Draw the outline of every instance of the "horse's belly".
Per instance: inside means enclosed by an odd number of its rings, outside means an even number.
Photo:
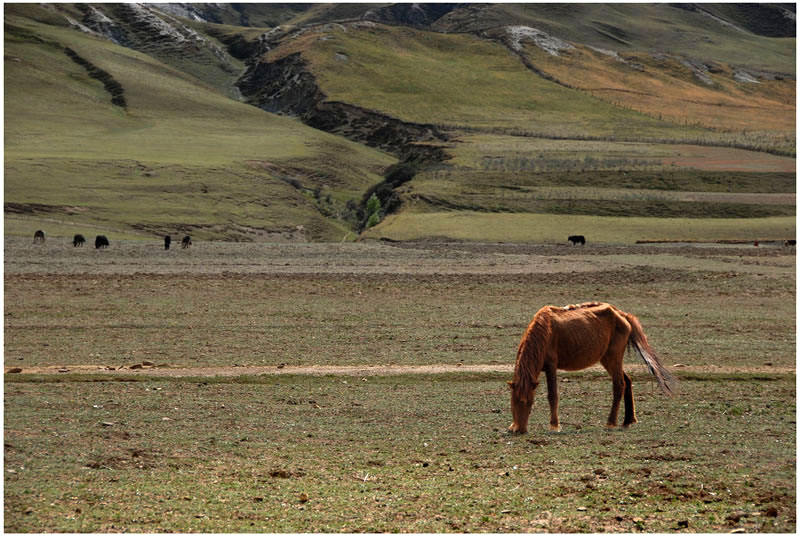
[[[578,347],[573,347],[561,348],[558,354],[558,361],[557,368],[561,370],[570,371],[576,371],[585,369],[596,364],[602,359],[606,352],[607,345],[586,345]]]

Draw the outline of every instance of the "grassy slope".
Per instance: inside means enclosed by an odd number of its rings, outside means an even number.
[[[721,24],[710,18],[673,7],[667,4],[615,4],[595,3],[573,4],[509,4],[492,5],[485,16],[501,24],[522,24],[535,27],[566,40],[624,52],[636,51],[663,52],[682,55],[702,61],[718,62],[795,75],[795,38],[772,38],[760,36]]]
[[[530,129],[534,124],[537,131],[563,135],[612,135],[685,137],[698,136],[701,130],[668,124],[632,111],[625,110],[542,79],[528,71],[517,58],[501,45],[467,35],[449,35],[424,32],[407,28],[377,25],[373,27],[330,27],[310,31],[269,53],[268,57],[275,58],[300,50],[308,60],[321,88],[330,98],[378,110],[408,121],[473,127]]]
[[[688,68],[672,58],[658,58],[645,54],[633,54],[625,56],[625,61],[643,66],[644,71],[639,71],[608,55],[581,46],[554,57],[533,46],[526,46],[526,52],[535,65],[563,82],[582,89],[605,100],[627,106],[655,117],[662,117],[675,122],[701,125],[709,128],[747,131],[752,138],[755,132],[768,132],[773,136],[788,136],[781,142],[774,142],[770,145],[785,145],[787,149],[794,149],[795,111],[795,80],[763,80],[756,83],[738,82],[734,80],[734,69],[722,65],[717,73],[707,73],[714,85],[708,85],[696,78]]]
[[[10,22],[40,35],[48,41],[64,44],[112,75],[125,89],[128,112],[111,105],[109,95],[58,47],[36,42],[26,32],[5,32],[5,202],[63,205],[81,208],[69,221],[85,224],[116,222],[126,228],[137,225],[160,232],[180,227],[206,226],[198,235],[205,238],[228,236],[233,224],[280,231],[303,223],[314,237],[340,239],[347,231],[343,226],[322,217],[307,191],[297,190],[278,177],[298,179],[308,189],[324,184],[324,193],[331,193],[333,211],[381,179],[377,174],[393,161],[391,157],[231,100],[191,78],[146,56],[73,31],[14,18]],[[268,167],[253,162],[270,162]]]

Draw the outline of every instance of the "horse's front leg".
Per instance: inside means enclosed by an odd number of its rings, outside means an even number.
[[[558,414],[558,405],[559,399],[558,392],[557,371],[556,366],[545,366],[545,370],[548,392],[548,400],[550,408],[550,430],[557,431],[561,431]]]

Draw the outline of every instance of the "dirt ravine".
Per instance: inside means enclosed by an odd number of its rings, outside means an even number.
[[[488,364],[468,365],[434,364],[432,365],[353,365],[331,366],[316,365],[302,366],[249,366],[173,368],[167,365],[143,366],[132,365],[115,368],[99,365],[72,365],[37,367],[16,367],[23,369],[14,373],[31,374],[73,374],[136,375],[160,377],[223,377],[261,375],[334,375],[360,377],[412,374],[473,373],[513,373],[513,364]],[[796,373],[795,367],[777,366],[760,366],[748,367],[726,366],[692,366],[679,364],[667,367],[678,375],[682,372],[728,374],[736,373],[779,374]],[[644,366],[637,364],[626,364],[625,369],[630,372],[645,372]],[[596,372],[603,372],[601,365],[597,365],[585,370]],[[5,367],[6,375],[16,368]],[[562,373],[563,378],[576,373]]]

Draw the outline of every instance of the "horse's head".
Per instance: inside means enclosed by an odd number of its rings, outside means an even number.
[[[536,388],[536,384],[533,385],[533,389],[528,393],[523,393],[523,391],[517,383],[510,381],[508,382],[511,392],[511,409],[513,421],[508,430],[512,433],[523,434],[527,432],[527,427],[533,401],[533,395]]]

